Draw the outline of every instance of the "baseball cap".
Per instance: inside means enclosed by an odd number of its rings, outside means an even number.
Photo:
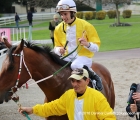
[[[89,75],[87,70],[83,68],[78,68],[74,70],[73,69],[72,74],[68,79],[72,78],[78,80],[80,80],[84,78],[84,77],[89,78]]]

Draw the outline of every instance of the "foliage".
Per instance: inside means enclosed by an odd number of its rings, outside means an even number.
[[[83,12],[77,12],[76,15],[76,17],[83,19],[83,14],[84,16]]]
[[[116,18],[117,17],[116,12],[116,10],[111,10],[107,12],[107,14],[109,18],[109,19]],[[119,13],[119,17],[120,15],[120,11],[118,11]]]
[[[130,10],[124,10],[122,15],[124,19],[125,18],[130,18],[131,16],[132,11]]]
[[[102,0],[104,4],[105,3],[113,3],[117,5],[124,3],[130,4],[131,0]]]
[[[111,3],[115,4],[116,8],[116,11],[117,15],[116,13],[117,21],[118,26],[120,24],[120,20],[119,11],[118,12],[119,7],[117,7],[121,4],[125,4],[124,3],[130,4],[131,0],[103,0],[103,2],[107,4],[107,3]]]
[[[56,7],[57,4],[59,0],[30,0],[30,6],[35,6],[35,7],[39,6],[43,8],[47,8]]]
[[[2,14],[0,14],[0,17],[2,17]]]
[[[96,18],[97,20],[101,20],[105,19],[106,15],[106,12],[104,11],[99,11],[97,12],[96,13]]]
[[[86,20],[90,20],[93,19],[93,12],[86,12],[85,11],[84,16]]]
[[[89,7],[91,6],[84,3],[85,2],[76,1],[77,11],[95,11],[95,8]]]
[[[107,14],[110,20],[111,19],[116,17],[116,11],[112,10],[111,10],[107,12]]]
[[[11,7],[13,2],[17,0],[1,0],[0,5],[0,11],[1,13],[5,12],[7,8]]]
[[[96,12],[95,11],[91,11],[93,12],[93,18],[91,19],[95,19],[96,17]]]

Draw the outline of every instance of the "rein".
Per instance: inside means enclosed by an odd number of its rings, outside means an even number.
[[[67,66],[73,61],[81,49],[83,47],[81,47],[79,51],[78,50],[77,54],[73,57],[74,58],[62,67],[56,71],[56,72],[49,76],[39,80],[27,86],[31,86],[35,84],[39,83],[48,79],[56,75],[57,74]],[[60,59],[63,59],[71,54],[75,51],[77,51],[75,50],[79,47],[80,43],[79,42],[78,46],[70,53],[66,56],[65,56]]]

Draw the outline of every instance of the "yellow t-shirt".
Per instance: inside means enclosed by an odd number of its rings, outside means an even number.
[[[49,103],[46,103],[42,105],[39,105],[39,104],[33,107],[33,113],[39,116],[46,117],[56,115],[60,116],[65,114],[67,113],[69,120],[75,120],[75,118],[80,117],[81,117],[81,120],[116,120],[116,118],[114,114],[112,109],[107,101],[107,100],[102,93],[92,88],[87,87],[86,91],[82,96],[77,98],[75,91],[72,89],[69,90],[64,93],[60,98],[53,101]],[[79,111],[75,113],[75,109],[78,109],[75,107],[79,107]],[[76,100],[80,102],[82,103],[77,104]],[[77,116],[78,115],[80,116]]]

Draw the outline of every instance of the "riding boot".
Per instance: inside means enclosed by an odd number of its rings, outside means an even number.
[[[95,80],[96,82],[96,89],[100,91],[103,89],[102,81],[100,77],[92,70],[89,70],[89,69],[85,64],[83,68],[87,70],[89,74],[89,78],[92,80]]]

